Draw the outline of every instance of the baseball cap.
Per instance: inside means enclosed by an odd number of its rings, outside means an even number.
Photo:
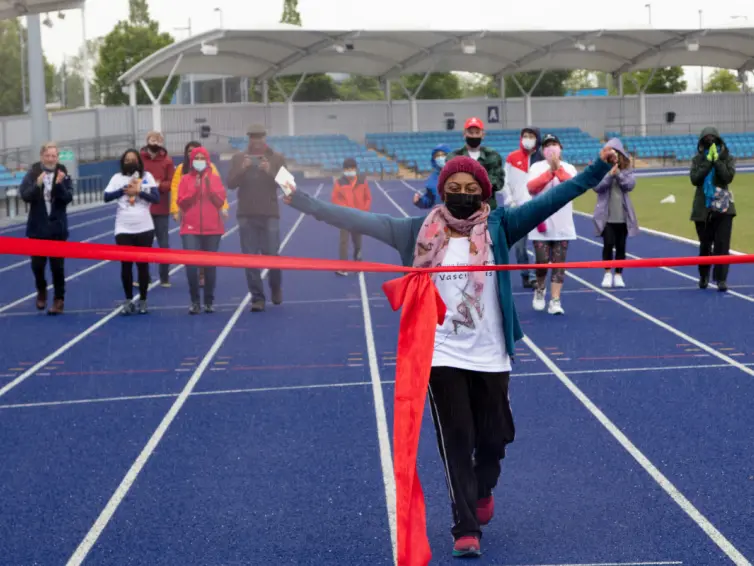
[[[464,125],[464,130],[472,128],[478,128],[484,131],[484,124],[480,119],[476,117],[472,117],[467,120]]]

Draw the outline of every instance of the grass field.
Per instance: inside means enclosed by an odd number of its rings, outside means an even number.
[[[697,240],[694,224],[689,220],[695,188],[690,183],[688,176],[680,177],[658,177],[637,179],[637,184],[631,196],[640,226],[661,231]],[[750,220],[754,211],[754,174],[738,174],[732,186],[738,215],[735,220],[731,248],[743,252],[754,253],[754,223]],[[592,214],[596,200],[595,192],[591,191],[575,201],[574,206],[576,210]],[[672,204],[660,204],[661,200],[671,194],[675,196],[676,202]]]

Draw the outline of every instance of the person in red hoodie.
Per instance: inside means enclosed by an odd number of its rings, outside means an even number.
[[[158,185],[160,201],[151,205],[150,210],[154,224],[156,241],[160,248],[169,248],[169,237],[170,199],[171,185],[175,169],[174,163],[164,146],[164,137],[159,131],[150,131],[146,138],[146,145],[140,151],[145,170],[151,174]],[[159,264],[159,273],[161,286],[170,287],[169,276],[170,265],[166,264]]]
[[[371,209],[371,192],[365,174],[359,172],[357,162],[352,158],[346,158],[343,163],[343,175],[334,182],[332,197],[332,202],[337,205],[358,209],[366,212]],[[340,260],[348,260],[348,241],[350,235],[354,248],[354,260],[361,261],[362,233],[341,230],[339,248]],[[346,276],[347,272],[338,271],[337,275]]]
[[[183,175],[178,188],[177,203],[182,213],[180,231],[184,249],[189,250],[217,252],[224,230],[223,216],[221,212],[226,200],[226,190],[219,175],[213,172],[208,151],[203,147],[197,147],[190,152],[190,169]],[[198,267],[186,265],[186,269],[191,301],[190,314],[197,314],[201,311],[199,297],[199,282]],[[205,311],[209,313],[214,312],[213,304],[216,281],[216,267],[205,267],[204,298]]]

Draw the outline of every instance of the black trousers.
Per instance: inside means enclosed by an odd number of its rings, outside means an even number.
[[[115,239],[117,245],[148,247],[152,247],[154,235],[154,230],[150,230],[145,232],[134,234],[116,234]],[[133,299],[133,262],[121,262],[121,279],[126,299],[130,300]],[[140,300],[147,300],[148,289],[150,280],[149,269],[149,264],[140,262],[136,264],[137,268]]]
[[[729,254],[732,231],[733,216],[721,214],[711,214],[708,218],[706,222],[695,222],[697,234],[700,242],[699,256],[717,256]],[[717,282],[726,282],[729,270],[729,265],[715,265],[713,273],[713,279]],[[709,277],[710,269],[710,265],[699,266],[699,273],[701,277]]]
[[[497,484],[501,469],[500,461],[505,457],[506,445],[514,441],[515,429],[508,397],[509,373],[486,373],[447,367],[433,367],[430,374],[429,393],[429,402],[436,431],[439,450],[444,466],[451,502],[454,524],[451,530],[454,538],[471,535],[481,537],[481,529],[476,516],[476,506],[479,499],[489,497]]]
[[[169,222],[170,216],[166,214],[167,215],[152,215],[155,228],[154,235],[158,247],[165,249],[170,248],[169,241]],[[159,264],[158,270],[161,283],[165,283],[169,281],[170,264]]]
[[[603,250],[602,257],[603,261],[622,260],[626,259],[626,243],[628,235],[627,223],[607,223],[602,233],[603,243]],[[622,273],[623,268],[616,268],[615,273]],[[613,250],[615,253],[613,257]]]
[[[65,291],[65,281],[64,258],[60,258],[50,257],[49,261],[52,277],[54,289],[54,299],[64,299]],[[32,270],[35,280],[35,285],[38,292],[42,293],[46,293],[47,283],[45,274],[48,257],[32,256],[30,261]]]

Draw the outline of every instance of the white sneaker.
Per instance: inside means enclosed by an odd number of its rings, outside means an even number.
[[[625,283],[622,274],[615,274],[613,282],[613,286],[617,288],[625,288]]]
[[[602,288],[610,288],[612,287],[614,282],[612,272],[609,271],[605,273],[601,284]]]
[[[564,315],[564,311],[561,304],[560,299],[551,299],[549,303],[548,309],[548,313],[552,315]]]
[[[532,305],[535,311],[543,311],[546,306],[545,296],[546,297],[546,289],[536,289],[535,292]]]

